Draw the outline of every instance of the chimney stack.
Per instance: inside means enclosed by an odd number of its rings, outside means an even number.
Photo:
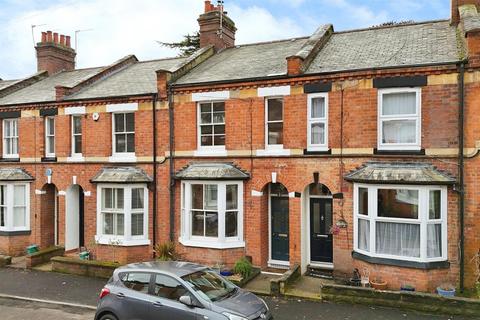
[[[75,69],[75,60],[76,54],[75,50],[71,48],[70,41],[70,36],[60,35],[51,31],[42,32],[41,41],[35,47],[37,54],[37,71],[47,71],[50,76],[63,70],[69,71]]]
[[[198,21],[200,28],[200,47],[202,48],[210,45],[214,46],[216,51],[235,46],[235,34],[236,30],[235,23],[229,18],[224,10],[223,5],[220,4],[216,6],[211,3],[211,1],[205,1],[204,6],[204,13],[199,16]]]
[[[463,6],[464,5],[475,5],[480,8],[480,0],[452,0],[451,3],[451,23],[452,25],[456,25],[460,22],[460,18],[459,7]]]

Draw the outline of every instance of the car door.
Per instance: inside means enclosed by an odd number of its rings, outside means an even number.
[[[119,274],[119,284],[115,288],[115,292],[112,292],[114,301],[113,306],[114,312],[119,316],[119,320],[153,320],[154,318],[149,317],[148,313],[151,303],[151,299],[149,292],[152,278],[152,274],[147,272],[127,272]]]
[[[180,302],[179,303],[179,298],[184,295],[189,295],[194,298],[188,289],[187,289],[176,279],[167,275],[161,274],[154,274],[153,283],[153,290],[151,298],[150,311],[151,319],[162,320],[180,319],[185,320],[196,320],[196,308],[187,306]]]

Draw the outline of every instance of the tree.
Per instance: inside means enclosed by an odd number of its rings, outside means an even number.
[[[183,36],[183,40],[179,42],[174,42],[172,43],[157,41],[160,45],[174,49],[179,49],[180,51],[179,57],[180,56],[184,57],[189,56],[199,49],[200,47],[200,35],[198,31],[193,34],[188,34]]]

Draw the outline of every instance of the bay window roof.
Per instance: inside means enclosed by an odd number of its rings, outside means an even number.
[[[139,168],[133,167],[117,167],[113,168],[111,167],[107,167],[101,169],[91,180],[92,183],[149,183],[153,181],[153,180],[146,172]]]
[[[0,171],[0,181],[32,181],[35,179],[23,169],[19,168],[1,168]]]
[[[455,183],[455,179],[448,174],[427,163],[401,162],[366,162],[365,164],[348,174],[344,177],[346,181],[361,183],[384,184],[401,184],[424,185],[452,185]]]
[[[248,173],[234,165],[233,163],[191,163],[185,167],[180,170],[176,175],[176,179],[183,180],[243,180],[251,178]]]

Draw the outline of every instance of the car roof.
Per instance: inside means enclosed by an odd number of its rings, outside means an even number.
[[[118,268],[117,273],[134,271],[141,272],[156,272],[169,273],[176,276],[181,277],[199,271],[201,271],[209,268],[208,267],[201,265],[188,262],[172,261],[152,261],[150,262],[133,263]]]

